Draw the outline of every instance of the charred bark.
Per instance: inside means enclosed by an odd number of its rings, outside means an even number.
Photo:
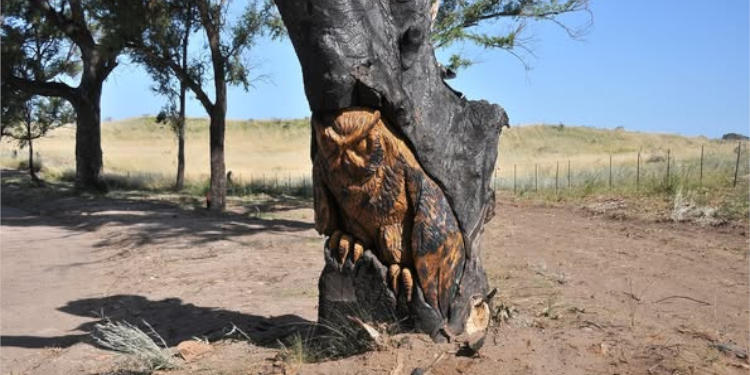
[[[356,235],[350,240],[362,242],[367,249],[356,259],[339,256],[347,251],[337,243],[348,239],[336,231],[359,230],[366,238],[366,223],[356,226],[345,207],[347,196],[340,194],[347,181],[331,181],[332,166],[324,163],[321,171],[315,171],[316,228],[325,235],[333,235],[325,247],[326,266],[320,278],[319,321],[333,321],[354,310],[367,310],[375,320],[408,318],[416,329],[430,334],[437,340],[454,338],[457,334],[477,334],[477,323],[486,324],[488,285],[480,256],[480,239],[484,224],[494,215],[494,193],[490,187],[501,127],[508,124],[507,115],[501,107],[484,101],[470,101],[445,83],[430,42],[430,0],[276,0],[277,4],[302,67],[306,95],[312,112],[314,134],[325,134],[338,140],[353,136],[337,122],[345,109],[364,108],[361,123],[365,123],[374,109],[382,113],[382,120],[396,138],[401,139],[417,160],[420,168],[405,168],[416,172],[403,178],[407,181],[430,180],[439,187],[432,201],[439,202],[441,193],[449,204],[437,206],[426,218],[435,233],[446,233],[444,215],[452,215],[460,228],[463,263],[456,291],[447,309],[426,302],[423,280],[415,280],[412,298],[408,299],[388,285],[389,266],[393,261],[383,257],[389,250]],[[417,208],[411,207],[400,218],[403,229],[413,227]],[[314,138],[311,151],[313,161],[320,150],[319,139]],[[333,152],[344,152],[347,145],[335,145]],[[423,245],[412,243],[407,251],[418,252],[414,247]],[[403,170],[398,166],[390,166],[394,170]]]

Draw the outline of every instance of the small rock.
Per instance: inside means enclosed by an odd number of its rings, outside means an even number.
[[[609,352],[609,345],[606,343],[601,343],[600,346],[600,352],[601,354],[606,356]]]
[[[209,352],[213,351],[213,348],[210,344],[198,341],[192,340],[189,340],[181,342],[177,345],[177,349],[179,353],[185,361],[189,362]]]

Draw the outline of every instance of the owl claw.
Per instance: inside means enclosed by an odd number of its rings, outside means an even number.
[[[404,287],[404,292],[406,296],[407,302],[411,302],[412,298],[413,287],[414,283],[411,271],[407,268],[403,268],[401,271],[401,281]]]
[[[350,250],[352,243],[352,237],[346,234],[341,236],[338,246],[338,259],[342,267],[343,267]]]
[[[327,246],[331,251],[331,256],[339,263],[339,267],[341,270],[346,262],[347,257],[351,257],[352,263],[356,263],[362,256],[364,252],[364,245],[359,241],[354,240],[352,236],[337,230],[329,237]]]
[[[355,263],[360,259],[364,252],[364,247],[362,243],[356,240],[352,249],[352,262]]]
[[[342,232],[337,230],[330,236],[328,241],[327,248],[331,250],[338,249],[339,245],[339,241],[342,235]]]
[[[399,276],[401,272],[401,268],[396,264],[392,264],[389,268],[388,273],[390,285],[393,291],[396,296],[398,295],[399,277]]]

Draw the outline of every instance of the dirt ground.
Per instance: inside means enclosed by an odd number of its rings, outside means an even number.
[[[423,335],[410,334],[394,336],[388,348],[333,361],[303,364],[279,360],[276,338],[316,319],[317,278],[322,267],[322,238],[314,232],[309,201],[234,201],[231,212],[221,217],[209,216],[195,202],[177,197],[115,194],[97,198],[65,195],[30,198],[26,188],[5,184],[2,193],[0,359],[2,374],[128,374],[129,363],[119,354],[96,347],[88,335],[102,318],[150,323],[170,347],[197,337],[211,340],[212,351],[164,374],[410,374],[418,367],[432,374],[748,374],[748,232],[741,226],[702,227],[694,224],[663,222],[610,214],[569,205],[555,207],[500,199],[495,219],[486,226],[482,251],[491,285],[500,289],[494,305],[502,312],[478,358],[455,357],[452,345],[434,345]],[[234,324],[250,337],[249,341],[236,334],[225,336]]]

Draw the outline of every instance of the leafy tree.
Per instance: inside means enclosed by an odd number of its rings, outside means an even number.
[[[247,90],[250,84],[249,73],[243,61],[243,56],[259,36],[267,33],[274,37],[282,34],[281,23],[271,3],[258,4],[251,1],[241,16],[231,24],[227,18],[228,3],[224,1],[197,0],[181,1],[176,0],[156,2],[144,0],[137,5],[145,10],[145,32],[127,42],[134,60],[144,64],[152,74],[161,77],[157,79],[159,88],[169,87],[161,84],[176,81],[190,89],[205,109],[210,118],[210,150],[211,158],[210,209],[220,211],[225,208],[226,184],[224,153],[224,140],[227,99],[227,85],[240,85]],[[193,26],[198,27],[205,36],[210,54],[207,60],[201,52],[190,55],[184,47],[184,38],[190,38],[194,35],[188,32]],[[206,81],[212,81],[214,94],[213,101],[209,95]]]
[[[124,48],[123,40],[131,33],[138,31],[130,26],[138,24],[122,20],[138,19],[137,15],[131,14],[124,18],[112,18],[112,13],[103,11],[101,1],[67,0],[8,0],[2,2],[2,67],[3,95],[40,96],[65,98],[72,105],[76,113],[76,187],[82,189],[106,190],[100,179],[102,164],[100,121],[100,101],[103,83],[117,65],[117,58]],[[128,1],[117,0],[121,8],[128,10]],[[77,79],[77,87],[71,84]],[[20,96],[16,101],[24,101]]]
[[[577,39],[582,37],[591,27],[591,16],[588,0],[447,0],[440,3],[440,0],[433,0],[432,15],[433,19],[432,32],[432,41],[435,48],[446,48],[457,42],[468,42],[486,48],[499,48],[507,51],[516,57],[528,68],[525,56],[532,53],[527,44],[524,35],[528,21],[549,21],[559,26],[572,38]],[[563,14],[584,12],[589,14],[589,22],[575,27],[568,25],[560,19]],[[450,72],[471,65],[471,60],[466,59],[457,54],[452,54],[446,67]],[[510,21],[510,29],[497,27],[496,21],[501,19]]]
[[[24,103],[14,103],[13,109],[6,107],[7,103],[3,103],[3,114],[8,113],[8,117],[2,117],[2,136],[13,138],[17,141],[20,148],[28,147],[28,165],[30,177],[35,183],[40,184],[34,165],[34,154],[33,141],[44,136],[52,129],[74,121],[73,109],[64,99],[57,97],[37,97],[28,98]]]

